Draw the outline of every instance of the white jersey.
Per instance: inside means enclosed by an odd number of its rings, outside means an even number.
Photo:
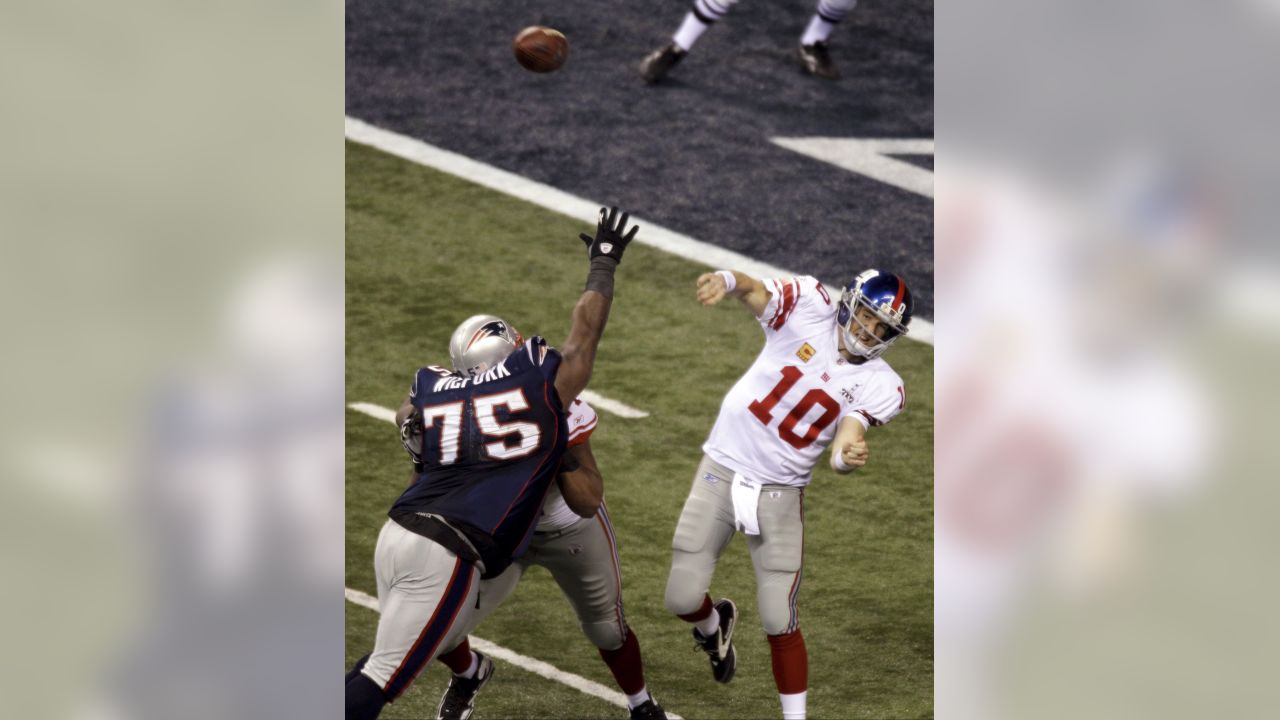
[[[546,495],[542,509],[542,514],[534,531],[545,532],[567,528],[583,518],[569,508],[560,491],[558,483],[553,482]],[[568,427],[568,448],[585,443],[593,432],[598,422],[598,416],[592,407],[580,399],[575,399],[569,408]]]
[[[852,416],[866,427],[887,423],[906,406],[902,379],[880,357],[856,365],[845,360],[837,350],[837,303],[814,277],[803,276],[787,280],[764,280],[772,296],[759,319],[766,336],[765,346],[753,364],[725,396],[716,422],[702,450],[715,461],[751,479],[766,483],[805,487],[810,482],[814,466],[834,436],[841,419]]]

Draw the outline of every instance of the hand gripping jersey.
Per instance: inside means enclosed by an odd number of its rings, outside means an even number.
[[[800,486],[809,484],[813,468],[833,438],[840,420],[851,416],[867,427],[887,423],[906,405],[902,381],[886,362],[878,358],[859,364],[849,363],[838,353],[836,320],[837,306],[823,286],[814,277],[804,276],[786,280],[765,280],[772,295],[759,320],[765,332],[766,344],[753,364],[724,397],[718,418],[703,449],[710,458],[745,476],[764,483]]]
[[[569,508],[557,485],[553,483],[548,492],[543,507],[542,516],[537,525],[536,532],[547,532],[567,528],[582,520],[582,517]],[[580,399],[575,399],[569,408],[568,427],[568,448],[587,442],[597,425],[598,416],[592,407]]]
[[[540,337],[534,337],[484,374],[470,380],[439,366],[418,369],[409,399],[423,414],[422,462],[426,468],[394,504],[389,515],[408,530],[430,537],[461,556],[483,561],[486,577],[496,576],[525,550],[547,490],[556,476],[567,442],[566,414],[553,384],[561,356]],[[460,531],[479,556],[459,541],[455,530]]]

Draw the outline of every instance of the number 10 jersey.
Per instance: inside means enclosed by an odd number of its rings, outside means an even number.
[[[765,346],[750,368],[725,395],[716,423],[702,449],[711,459],[751,479],[766,483],[803,487],[811,481],[813,468],[834,436],[840,421],[850,416],[867,427],[886,424],[906,406],[902,380],[880,357],[857,365],[842,358],[837,347],[837,305],[819,281],[809,275],[785,280],[764,280],[772,295],[759,319],[765,333]]]

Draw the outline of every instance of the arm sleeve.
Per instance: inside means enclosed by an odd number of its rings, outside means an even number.
[[[569,434],[568,439],[568,447],[573,447],[587,442],[596,427],[598,420],[598,415],[590,405],[580,399],[576,399],[571,403],[568,421]]]
[[[905,391],[901,380],[894,372],[887,372],[878,375],[846,413],[845,417],[853,417],[859,420],[866,429],[886,424],[905,408]]]
[[[835,307],[826,288],[813,276],[799,276],[787,279],[766,279],[762,281],[770,293],[770,298],[758,320],[764,329],[768,338],[778,335],[804,336],[813,331],[821,329],[831,322]]]

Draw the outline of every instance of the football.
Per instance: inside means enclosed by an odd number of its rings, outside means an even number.
[[[517,61],[525,68],[533,72],[542,73],[552,72],[563,66],[568,56],[568,42],[563,34],[551,28],[540,26],[531,26],[519,32],[513,42],[513,50]]]

